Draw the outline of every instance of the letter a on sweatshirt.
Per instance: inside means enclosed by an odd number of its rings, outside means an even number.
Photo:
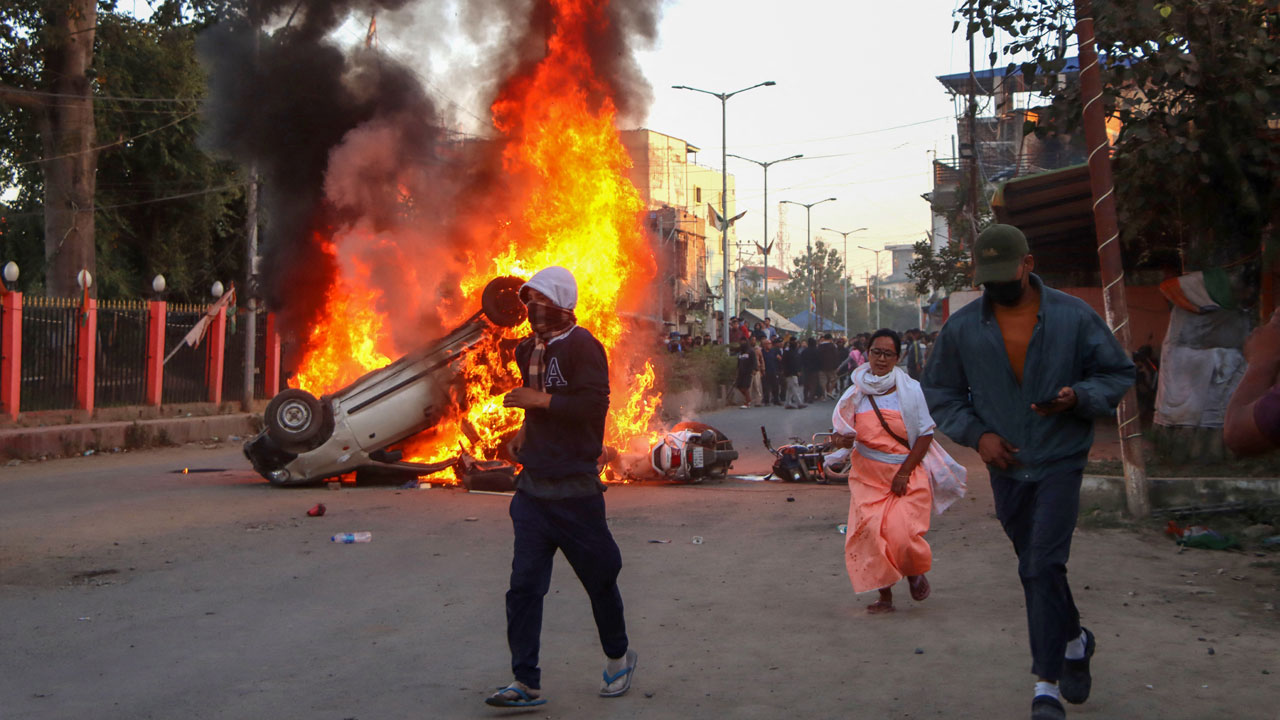
[[[567,387],[568,383],[559,367],[558,358],[551,358],[548,364],[545,377],[545,386]]]

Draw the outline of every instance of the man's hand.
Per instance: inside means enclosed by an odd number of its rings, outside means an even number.
[[[525,439],[525,429],[523,424],[508,444],[508,451],[512,457],[518,459],[520,450],[523,446]]]
[[[1078,403],[1078,399],[1073,389],[1069,386],[1065,386],[1059,390],[1056,398],[1051,402],[1047,404],[1032,404],[1031,407],[1036,413],[1043,417],[1067,411],[1075,407]]]
[[[902,472],[901,467],[898,472],[893,478],[890,489],[891,493],[899,497],[904,495],[907,491],[910,478],[910,474]]]
[[[513,390],[503,397],[503,407],[526,409],[545,409],[549,407],[552,395],[525,387],[521,387]]]
[[[1013,456],[1019,450],[1002,437],[994,433],[985,433],[979,438],[978,451],[982,460],[988,464],[1003,470],[1022,464]]]
[[[851,435],[845,435],[836,433],[831,436],[831,444],[838,448],[852,448],[857,436]]]

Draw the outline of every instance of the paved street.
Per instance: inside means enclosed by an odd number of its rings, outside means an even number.
[[[0,615],[0,718],[14,719],[485,718],[503,715],[481,704],[483,695],[508,680],[502,600],[511,553],[505,498],[451,490],[272,488],[250,473],[236,446],[221,444],[25,464],[0,470]],[[1012,553],[992,516],[990,492],[971,452],[960,453],[972,470],[970,497],[934,523],[933,597],[919,605],[901,595],[898,613],[869,617],[848,587],[836,525],[846,520],[848,493],[844,487],[731,481],[697,486],[614,486],[605,498],[625,563],[621,583],[639,664],[632,694],[611,701],[595,697],[602,665],[587,601],[568,566],[558,559],[543,630],[544,689],[550,701],[535,716],[554,718],[1025,718],[1032,690],[1022,604]],[[1154,532],[1085,527],[1077,532],[1071,568],[1078,603],[1099,638],[1093,700],[1068,714],[1082,718],[1275,718],[1279,637],[1276,563],[1242,553],[1181,552]],[[763,472],[768,464],[758,440],[762,422],[777,441],[827,427],[829,403],[801,411],[730,409],[702,418],[728,432],[745,454],[735,471]],[[373,543],[343,546],[328,542],[335,532],[372,530]],[[318,501],[330,509],[323,519],[304,516]]]

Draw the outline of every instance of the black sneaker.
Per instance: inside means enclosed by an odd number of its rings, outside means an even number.
[[[1095,635],[1086,628],[1081,628],[1086,637],[1085,646],[1085,653],[1083,659],[1065,659],[1063,673],[1059,683],[1060,691],[1062,698],[1073,704],[1080,704],[1085,702],[1090,695],[1091,685],[1090,660],[1096,649]]]
[[[1031,720],[1066,720],[1066,715],[1065,710],[1062,704],[1056,699],[1047,695],[1037,695],[1034,699],[1032,705]]]

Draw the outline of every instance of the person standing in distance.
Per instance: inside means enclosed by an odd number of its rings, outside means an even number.
[[[1037,677],[1031,717],[1035,720],[1060,720],[1066,716],[1061,699],[1078,705],[1088,699],[1091,687],[1090,661],[1096,646],[1094,634],[1082,626],[1067,580],[1067,563],[1078,512],[1082,474],[1093,439],[1094,419],[1112,414],[1135,379],[1134,363],[1099,316],[1084,301],[1046,286],[1033,271],[1035,265],[1024,234],[1012,225],[993,225],[982,232],[974,245],[975,285],[983,286],[983,296],[953,314],[940,331],[921,380],[929,408],[939,430],[957,442],[976,449],[988,467],[997,516],[1015,549],[1027,612],[1033,672]]]
[[[605,422],[609,404],[608,360],[601,344],[588,330],[576,325],[577,286],[572,273],[554,265],[536,273],[520,290],[533,333],[516,347],[515,354],[523,385],[504,396],[504,407],[525,409],[525,419],[511,446],[522,467],[509,509],[515,535],[510,588],[506,595],[507,632],[514,681],[484,700],[497,707],[530,707],[547,702],[541,697],[539,652],[544,597],[549,589],[555,552],[561,550],[588,594],[605,657],[601,697],[617,697],[630,690],[638,654],[629,648],[618,578],[621,567],[621,553],[608,527],[597,460],[602,453]]]

